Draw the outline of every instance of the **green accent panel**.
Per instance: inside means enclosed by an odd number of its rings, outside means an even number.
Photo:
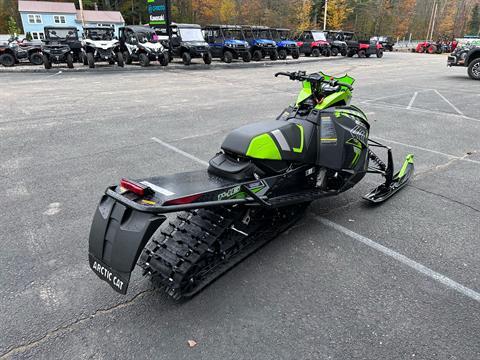
[[[408,154],[404,162],[400,171],[399,172],[397,177],[400,178],[404,176],[406,172],[408,165],[414,163],[414,155],[412,154]]]
[[[271,137],[267,134],[263,134],[257,136],[252,139],[247,150],[246,155],[253,158],[275,160],[281,160],[281,155],[275,143]]]
[[[362,148],[362,144],[359,140],[352,138],[351,138],[345,143],[349,144],[353,146],[354,154],[355,154],[350,165],[351,166],[355,166],[357,163],[359,159],[359,157],[361,153]]]
[[[304,81],[302,82],[303,86],[302,89],[299,94],[297,98],[296,105],[298,105],[303,101],[312,95],[312,91],[310,82],[306,81]]]
[[[316,106],[315,109],[321,110],[332,106],[342,101],[343,101],[348,104],[349,101],[351,97],[351,95],[350,91],[340,91],[330,95],[323,99],[323,101]]]
[[[300,138],[301,136],[300,143],[300,147],[298,148],[293,148],[293,151],[297,153],[301,153],[303,152],[304,142],[304,129],[302,125],[298,124],[296,124],[297,126],[300,130]]]

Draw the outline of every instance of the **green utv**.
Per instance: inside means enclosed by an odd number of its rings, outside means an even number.
[[[412,176],[414,169],[412,154],[408,155],[400,170],[394,173],[391,149],[369,138],[370,126],[364,113],[358,108],[350,104],[354,79],[346,75],[338,78],[319,73],[308,74],[300,71],[276,73],[302,82],[302,88],[294,105],[288,107],[275,120],[249,124],[233,131],[225,138],[220,151],[209,161],[209,169],[134,180],[122,179],[119,185],[108,187],[99,204],[94,216],[89,239],[89,263],[93,271],[119,293],[126,294],[131,274],[137,262],[147,276],[175,299],[191,297],[226,271],[287,229],[303,216],[305,210],[312,201],[344,192],[360,181],[367,173],[380,174],[385,178],[385,182],[363,197],[368,201],[378,203],[386,200],[406,185]],[[387,152],[387,162],[382,161],[372,148],[381,148]],[[178,213],[165,227],[159,228],[166,219],[165,213]]]

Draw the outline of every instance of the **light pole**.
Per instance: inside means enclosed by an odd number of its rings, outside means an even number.
[[[323,30],[326,30],[327,16],[328,0],[325,0],[324,18],[324,23]]]

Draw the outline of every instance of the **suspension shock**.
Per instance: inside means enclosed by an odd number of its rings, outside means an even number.
[[[376,163],[376,165],[381,169],[379,170],[385,171],[387,170],[387,166],[385,164],[374,152],[369,149],[368,150],[368,154],[370,159]]]

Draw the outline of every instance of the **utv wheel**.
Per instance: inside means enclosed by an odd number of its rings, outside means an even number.
[[[46,55],[43,55],[43,64],[45,69],[51,69],[52,65],[49,59]]]
[[[124,61],[123,54],[120,52],[119,51],[116,55],[116,57],[117,63],[119,67],[124,67]]]
[[[3,66],[7,67],[11,67],[14,66],[15,62],[15,59],[13,55],[8,53],[6,54],[2,54],[0,57],[0,62]]]
[[[259,50],[255,50],[253,54],[253,61],[260,61],[262,58],[262,52]]]
[[[75,68],[74,67],[73,61],[73,57],[72,54],[67,54],[66,59],[67,67],[71,69]]]
[[[29,58],[30,63],[31,63],[34,65],[42,65],[43,63],[43,57],[41,53],[37,52],[33,53],[32,53]]]
[[[280,49],[278,52],[278,58],[281,60],[286,60],[287,56],[287,51],[284,49]]]
[[[86,54],[85,53],[82,55],[82,59],[83,65],[87,66],[88,64],[88,62]]]
[[[204,64],[209,65],[211,64],[212,60],[212,56],[210,52],[208,52],[204,54],[203,57]]]
[[[275,51],[270,55],[270,60],[274,61],[278,60],[279,56],[277,50],[273,50]]]
[[[168,66],[169,62],[169,58],[168,54],[163,54],[159,56],[159,59],[158,59],[161,66]]]
[[[233,59],[233,54],[229,51],[225,51],[223,55],[223,61],[226,63],[231,63]]]
[[[337,48],[332,48],[331,51],[331,56],[337,56],[339,52]]]
[[[311,55],[315,57],[319,57],[320,55],[320,50],[317,48],[313,48],[315,49],[312,49]]]
[[[330,48],[326,48],[322,51],[322,55],[326,57],[330,57],[331,55],[331,50]]]
[[[468,67],[468,74],[470,78],[476,80],[480,80],[480,58],[477,58],[470,62],[469,66]]]
[[[182,54],[182,58],[183,64],[187,66],[191,64],[191,55],[187,52],[185,52]]]
[[[348,51],[347,56],[348,57],[353,57],[355,54],[355,52],[353,51]]]
[[[299,51],[293,51],[291,56],[292,56],[293,59],[297,59],[301,56],[300,55]]]
[[[252,56],[250,52],[246,52],[242,57],[243,62],[250,62],[252,58]]]
[[[340,51],[340,54],[343,56],[347,56],[348,53],[347,50],[343,49]]]
[[[145,67],[149,66],[150,62],[150,60],[146,53],[142,53],[140,54],[139,55],[139,62],[141,67]]]
[[[384,53],[382,49],[378,49],[376,53],[377,58],[381,58],[383,57],[383,53]]]
[[[89,68],[95,68],[95,62],[93,53],[87,53],[86,58],[87,56],[87,61]]]
[[[132,63],[132,59],[129,53],[127,52],[129,51],[124,51],[123,54],[123,58],[125,63],[129,65]]]
[[[358,57],[360,58],[364,58],[366,57],[366,53],[365,50],[359,50],[358,53]]]
[[[437,49],[438,48],[434,45],[430,45],[427,50],[427,51],[429,54],[433,54],[436,53]]]

